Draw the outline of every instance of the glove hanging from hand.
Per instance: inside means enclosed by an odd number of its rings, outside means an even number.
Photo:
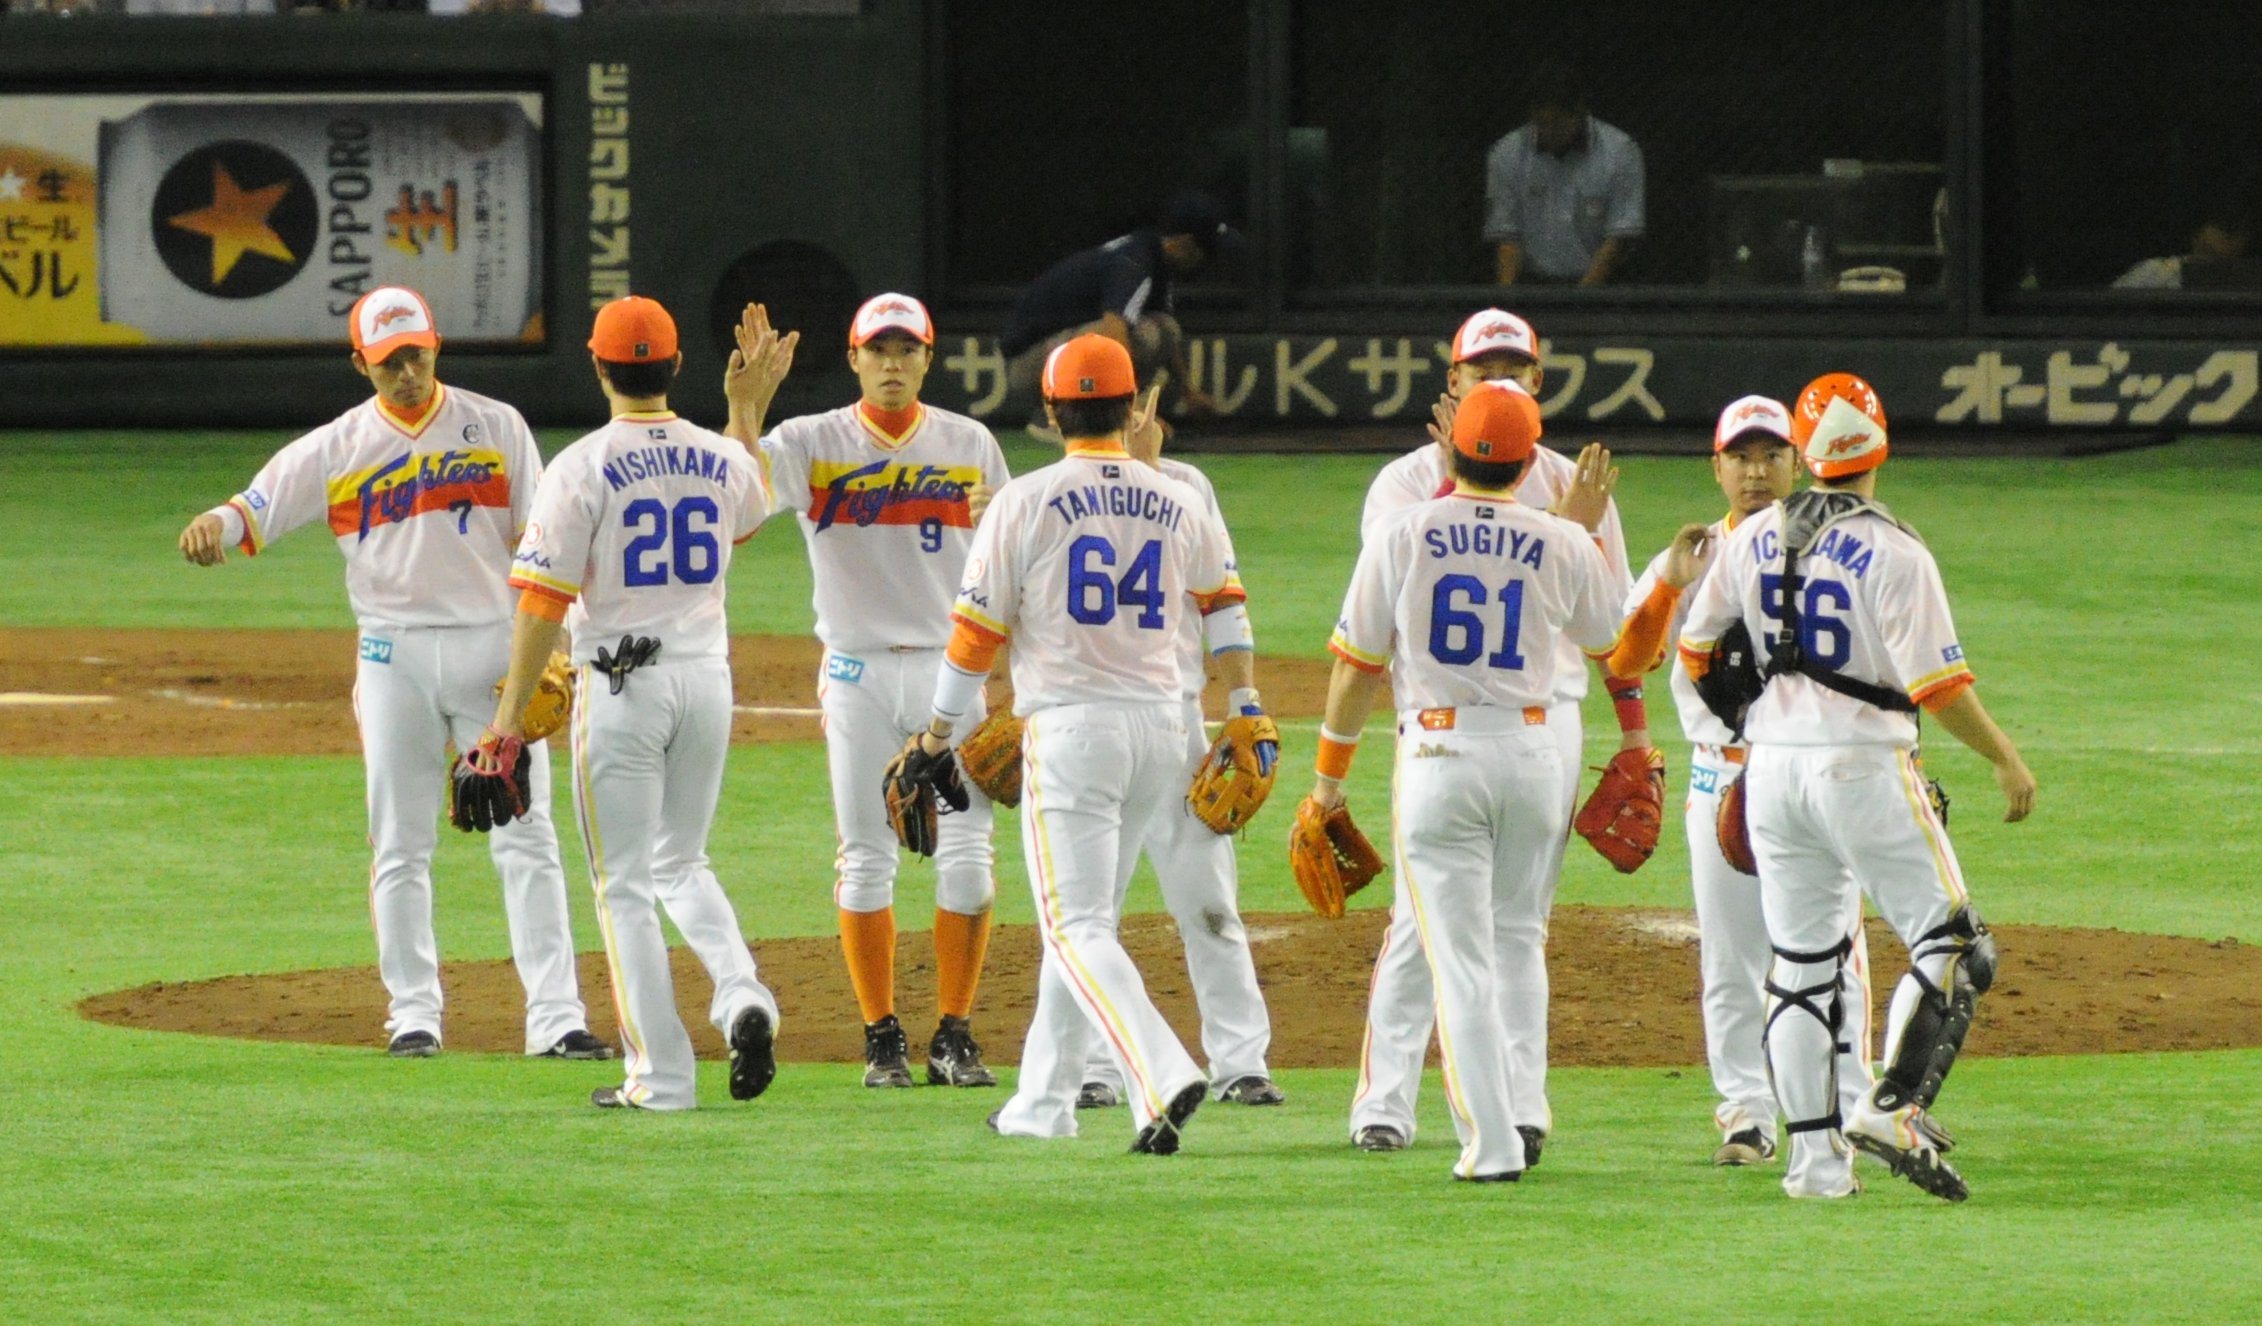
[[[1298,806],[1289,841],[1292,874],[1309,905],[1322,916],[1337,920],[1344,915],[1346,901],[1383,871],[1384,864],[1370,841],[1353,823],[1346,803],[1327,808],[1308,795]]]
[[[456,828],[468,832],[487,832],[526,815],[530,757],[523,738],[499,734],[491,727],[477,744],[458,759],[452,771],[449,818]]]
[[[1655,852],[1662,822],[1665,767],[1662,753],[1652,746],[1619,751],[1602,770],[1603,778],[1575,817],[1573,828],[1622,873],[1633,873]]]
[[[946,806],[950,812],[964,812],[972,805],[954,757],[949,750],[931,754],[924,750],[919,736],[913,736],[883,772],[883,789],[889,821],[901,846],[922,857],[932,857],[936,847],[939,815]]]

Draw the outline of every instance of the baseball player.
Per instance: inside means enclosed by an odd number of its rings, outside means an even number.
[[[1434,1000],[1412,910],[1398,904],[1376,962],[1350,1126],[1353,1144],[1372,1152],[1408,1147],[1415,1133],[1415,1103],[1434,1018]],[[1371,542],[1397,513],[1452,491],[1447,469],[1455,404],[1482,382],[1509,380],[1536,394],[1541,381],[1538,340],[1528,322],[1501,309],[1484,309],[1465,320],[1453,339],[1447,387],[1429,436],[1435,441],[1385,466],[1371,485],[1362,516],[1362,543]],[[1546,922],[1567,838],[1547,849],[1537,924],[1515,935],[1525,954],[1508,968],[1505,1019],[1515,1072],[1517,1116],[1533,1158],[1553,1123],[1545,1091],[1548,987],[1544,955]],[[1609,493],[1617,478],[1605,450],[1590,445],[1576,463],[1543,446],[1532,451],[1514,491],[1521,505],[1559,512],[1594,531],[1606,566],[1623,590],[1630,584],[1622,527]],[[1559,742],[1565,806],[1575,800],[1584,755],[1580,706],[1587,689],[1586,662],[1568,638],[1558,638],[1547,726]],[[1638,680],[1610,678],[1625,750],[1651,745]]]
[[[347,592],[360,632],[354,704],[364,755],[369,836],[374,855],[368,888],[381,976],[389,996],[388,1049],[396,1057],[428,1057],[441,1051],[443,997],[432,915],[431,865],[448,766],[446,746],[471,747],[510,653],[509,557],[543,468],[534,438],[520,414],[508,405],[437,381],[440,338],[429,306],[414,290],[386,285],[363,295],[348,314],[353,366],[375,389],[371,399],[282,448],[241,493],[189,522],[178,545],[192,565],[218,565],[231,545],[252,556],[297,527],[325,520],[345,560]],[[526,1054],[569,1059],[609,1059],[611,1050],[587,1031],[549,797],[547,749],[532,747],[528,813],[491,837],[490,854],[502,882],[513,955],[527,998]]]
[[[1649,640],[1619,642],[1621,585],[1584,528],[1521,503],[1513,496],[1541,433],[1539,404],[1515,382],[1492,382],[1465,391],[1451,429],[1453,490],[1388,518],[1363,546],[1330,647],[1335,657],[1312,797],[1324,809],[1343,804],[1341,784],[1387,669],[1399,716],[1392,806],[1398,905],[1411,914],[1434,988],[1445,1083],[1461,1144],[1454,1177],[1474,1181],[1514,1181],[1532,1161],[1517,1089],[1525,1065],[1506,1017],[1535,987],[1522,965],[1536,963],[1570,811],[1563,746],[1548,717],[1560,687],[1560,643],[1605,652],[1618,645],[1647,660],[1663,645],[1663,621],[1647,621]],[[1670,577],[1682,584],[1702,568],[1701,527],[1692,526],[1678,540]]]
[[[630,295],[600,309],[588,347],[612,420],[562,451],[542,479],[509,582],[519,592],[509,672],[490,727],[469,763],[507,765],[519,718],[564,625],[579,669],[571,724],[575,804],[589,863],[626,1053],[624,1082],[592,1093],[595,1106],[669,1111],[695,1108],[695,1055],[677,1009],[657,904],[663,906],[714,982],[711,1019],[730,1047],[729,1094],[742,1101],[760,1095],[775,1074],[776,999],[760,980],[730,903],[708,865],[707,844],[729,746],[732,698],[724,601],[732,547],[752,535],[770,511],[767,484],[751,444],[762,413],[790,364],[796,338],[753,333],[750,306],[725,377],[731,436],[718,435],[677,417],[666,398],[681,363],[675,322],[657,301]]]
[[[1124,436],[1153,426],[1154,398],[1135,413],[1133,365],[1123,346],[1101,335],[1068,340],[1049,356],[1040,381],[1050,417],[1065,439],[1066,457],[1000,488],[977,531],[954,609],[948,664],[937,677],[930,727],[914,742],[931,758],[969,714],[997,649],[1010,637],[1016,714],[1025,719],[1022,835],[1044,948],[1035,1018],[1014,1096],[988,1120],[1001,1135],[1073,1137],[1079,1086],[1093,1035],[1103,1037],[1129,1090],[1139,1153],[1171,1154],[1209,1084],[1154,1005],[1118,937],[1118,903],[1153,821],[1185,797],[1188,738],[1176,632],[1185,612],[1214,615],[1245,600],[1221,529],[1194,490],[1131,459]],[[1250,656],[1235,650],[1220,661],[1230,685],[1251,687],[1251,670],[1229,661]]]
[[[987,428],[971,418],[922,404],[918,394],[932,361],[933,326],[925,306],[907,295],[887,293],[864,302],[851,324],[848,362],[859,378],[862,397],[851,406],[783,422],[760,440],[779,509],[797,514],[813,570],[818,635],[825,648],[818,681],[838,837],[835,896],[843,949],[866,1029],[866,1087],[911,1087],[907,1037],[896,1013],[894,981],[898,844],[876,789],[895,751],[922,727],[949,636],[949,612],[980,511],[974,500],[1010,479],[1002,451]],[[933,1085],[994,1086],[968,1024],[990,932],[994,885],[991,805],[975,790],[971,810],[942,819],[936,845],[935,939],[939,1018],[928,1048],[926,1078]],[[973,715],[977,723],[987,710],[978,697]]]
[[[1889,455],[1886,416],[1870,384],[1849,374],[1829,374],[1809,384],[1795,405],[1790,433],[1817,485],[1739,523],[1690,605],[1679,649],[1692,677],[1705,684],[1716,643],[1746,633],[1760,666],[1747,683],[1747,815],[1773,960],[1764,1045],[1791,1146],[1783,1186],[1794,1197],[1833,1198],[1857,1193],[1849,1141],[1931,1194],[1960,1201],[1968,1189],[1942,1156],[1954,1143],[1928,1113],[1995,971],[1995,943],[1972,907],[1955,854],[1915,756],[1919,708],[1992,764],[2012,822],[2031,812],[2036,779],[1981,704],[1953,624],[1937,565],[1919,537],[1874,500],[1878,469]],[[1881,1078],[1847,1114],[1831,1081],[1843,1025],[1849,917],[1858,884],[1910,948],[1911,969],[1892,997]],[[1724,663],[1713,692],[1733,687]]]
[[[1686,666],[1676,659],[1669,679],[1683,731],[1691,744],[1689,793],[1684,818],[1700,939],[1701,1005],[1709,1068],[1719,1099],[1714,1116],[1722,1138],[1714,1153],[1715,1165],[1738,1166],[1769,1160],[1776,1155],[1776,1106],[1762,1045],[1764,984],[1771,955],[1756,879],[1730,865],[1721,848],[1718,824],[1721,795],[1742,773],[1748,751],[1737,734],[1702,702]],[[1747,519],[1789,496],[1797,474],[1789,411],[1779,401],[1751,394],[1733,402],[1720,413],[1714,436],[1712,470],[1730,509],[1707,532],[1722,540]],[[1843,1104],[1848,1110],[1871,1083],[1867,947],[1856,892],[1847,915],[1846,1015],[1837,1079]],[[1676,639],[1690,599],[1663,579],[1672,549],[1659,552],[1636,582],[1624,608],[1629,618],[1645,611],[1667,619],[1666,639]],[[1634,661],[1636,666],[1655,666],[1655,659]]]
[[[1200,821],[1182,800],[1158,815],[1143,845],[1180,935],[1201,1021],[1201,1036],[1216,1100],[1253,1106],[1282,1105],[1286,1098],[1266,1068],[1271,1026],[1238,907],[1237,859],[1233,836],[1215,833]],[[1201,708],[1206,656],[1218,658],[1221,672],[1253,671],[1253,639],[1242,604],[1205,616],[1185,613],[1178,625],[1178,654],[1188,740],[1187,778],[1191,779],[1209,753]],[[1126,437],[1132,456],[1193,489],[1221,530],[1225,525],[1211,482],[1198,467],[1160,455],[1165,432],[1160,425]],[[1095,1045],[1086,1067],[1077,1108],[1110,1108],[1121,1101],[1123,1084],[1107,1051]],[[1228,692],[1228,712],[1262,708],[1253,685]],[[1228,532],[1227,554],[1234,556]]]

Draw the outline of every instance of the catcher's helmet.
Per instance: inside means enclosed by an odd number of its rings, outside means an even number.
[[[1830,373],[1812,380],[1799,396],[1792,410],[1791,441],[1799,449],[1810,471],[1819,479],[1835,479],[1857,474],[1882,464],[1888,455],[1887,418],[1874,388],[1862,378],[1848,373]]]

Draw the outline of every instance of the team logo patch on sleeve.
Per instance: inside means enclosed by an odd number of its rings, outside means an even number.
[[[1964,652],[1960,644],[1951,644],[1942,650],[1943,661],[1947,663],[1956,663],[1964,660]]]

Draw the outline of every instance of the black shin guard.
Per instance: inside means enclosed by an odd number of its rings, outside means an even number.
[[[1943,924],[1922,936],[1912,947],[1909,977],[1919,983],[1920,995],[1906,1025],[1899,1031],[1895,1056],[1881,1076],[1873,1099],[1879,1109],[1891,1111],[1911,1101],[1929,1111],[1968,1034],[1979,994],[1990,988],[1995,973],[1997,952],[1992,935],[1969,907],[1958,910]],[[1945,986],[1924,976],[1923,960],[1944,954],[1949,958]]]
[[[1832,962],[1829,979],[1793,989],[1779,984],[1771,976],[1764,982],[1764,991],[1777,1002],[1768,1012],[1763,1028],[1763,1053],[1773,1084],[1774,1062],[1767,1048],[1776,1020],[1794,1008],[1814,1018],[1828,1030],[1831,1047],[1827,1088],[1828,1112],[1815,1118],[1785,1121],[1785,1137],[1807,1132],[1842,1129],[1844,1121],[1838,1105],[1838,1060],[1848,1049],[1842,1038],[1844,1019],[1842,981],[1843,965],[1853,946],[1850,936],[1828,950],[1810,953],[1774,948],[1775,956],[1788,962],[1809,965]]]

